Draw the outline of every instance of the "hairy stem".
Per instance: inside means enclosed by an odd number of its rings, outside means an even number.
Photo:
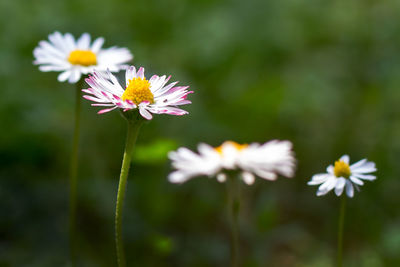
[[[126,190],[127,180],[129,172],[132,154],[135,145],[139,130],[143,122],[140,118],[135,120],[128,120],[128,128],[125,148],[121,170],[119,183],[117,197],[115,219],[115,237],[116,243],[117,261],[119,267],[125,267],[126,263],[123,245],[122,236],[122,218],[123,204]]]

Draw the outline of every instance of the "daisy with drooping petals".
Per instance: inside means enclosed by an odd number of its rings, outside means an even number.
[[[279,174],[289,177],[294,175],[295,161],[292,150],[292,144],[288,141],[282,141],[274,140],[263,144],[253,143],[249,145],[245,144],[240,144],[230,141],[225,142],[220,146],[215,148],[205,144],[199,144],[198,148],[199,154],[183,147],[169,153],[169,157],[172,161],[172,165],[176,170],[171,173],[168,177],[169,181],[173,183],[182,183],[196,176],[201,176],[216,177],[218,181],[222,182],[226,181],[231,209],[231,219],[232,229],[231,256],[232,266],[240,266],[239,253],[239,226],[240,190],[239,177],[248,185],[253,184],[256,176],[269,180],[275,180]]]
[[[186,99],[187,95],[194,92],[186,89],[190,86],[174,86],[179,82],[173,82],[166,85],[171,77],[153,75],[150,79],[146,79],[144,72],[144,68],[140,67],[136,72],[136,67],[132,66],[126,70],[125,80],[126,78],[126,86],[122,87],[115,76],[108,71],[105,73],[94,71],[93,75],[89,75],[86,81],[91,87],[82,91],[91,95],[83,95],[85,99],[95,102],[92,106],[104,106],[108,108],[99,111],[100,114],[113,110],[120,107],[124,112],[130,110],[138,109],[141,116],[148,120],[152,119],[152,114],[159,114],[182,115],[188,114],[188,112],[176,107],[177,106],[192,103]]]
[[[363,180],[367,180],[371,181],[376,179],[376,176],[369,174],[376,171],[375,163],[368,161],[365,159],[359,161],[351,165],[348,164],[350,160],[348,155],[343,155],[339,160],[335,162],[334,166],[330,164],[327,168],[327,173],[317,174],[312,177],[312,180],[308,182],[308,185],[320,185],[317,192],[317,196],[321,196],[326,194],[330,191],[334,189],[336,195],[339,196],[343,193],[344,189],[346,189],[346,193],[348,197],[352,198],[354,195],[354,187],[359,191],[359,186],[362,186],[364,184]]]
[[[180,148],[176,151],[170,152],[169,157],[172,161],[172,165],[176,170],[170,174],[168,178],[170,182],[177,183],[182,183],[194,177],[203,175],[211,177],[216,176],[218,181],[223,182],[227,179],[226,171],[236,170],[240,171],[242,180],[247,184],[252,184],[255,179],[255,175],[268,180],[276,180],[278,173],[287,177],[292,177],[294,173],[295,161],[292,150],[292,144],[288,141],[280,141],[274,140],[263,144],[253,143],[249,145],[245,144],[240,144],[230,141],[225,142],[221,146],[214,148],[206,144],[199,144],[198,148],[199,154],[193,152],[186,148]]]
[[[127,48],[112,47],[107,49],[101,49],[105,39],[101,37],[94,40],[91,45],[91,36],[87,33],[82,34],[80,38],[75,41],[74,37],[69,33],[62,35],[59,31],[49,35],[49,41],[40,41],[39,46],[35,48],[33,52],[35,59],[34,64],[39,65],[39,69],[44,72],[53,71],[61,72],[58,77],[59,82],[67,81],[70,83],[76,83],[81,77],[81,75],[85,75],[93,71],[95,68],[99,71],[104,71],[108,69],[114,73],[126,67],[122,64],[130,61],[133,57]]]

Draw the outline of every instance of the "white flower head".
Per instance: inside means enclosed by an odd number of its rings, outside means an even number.
[[[173,183],[182,183],[196,176],[201,176],[216,177],[218,181],[223,182],[226,180],[227,176],[226,172],[234,170],[240,171],[242,180],[248,185],[253,184],[256,176],[269,180],[275,180],[279,174],[284,176],[291,177],[294,175],[295,161],[292,150],[292,144],[288,141],[282,141],[274,140],[263,144],[253,143],[249,145],[245,144],[240,144],[230,141],[225,142],[220,146],[215,148],[203,143],[198,145],[198,154],[184,147],[169,153],[169,157],[172,161],[172,165],[176,170],[171,173],[168,177],[169,181]]]
[[[330,191],[334,189],[336,195],[339,196],[343,193],[344,189],[346,189],[346,193],[348,197],[352,198],[354,195],[354,187],[359,191],[359,186],[362,186],[364,184],[363,180],[367,180],[371,181],[376,179],[376,176],[369,174],[376,171],[375,163],[368,161],[365,159],[359,161],[351,165],[350,164],[350,159],[348,155],[343,155],[340,159],[336,161],[334,165],[329,165],[327,168],[327,173],[317,174],[312,177],[311,181],[308,182],[308,185],[320,185],[317,191],[317,196],[321,196],[326,194]]]
[[[130,110],[138,109],[141,116],[148,120],[152,119],[152,114],[186,115],[188,112],[177,107],[177,106],[192,103],[186,99],[187,95],[194,92],[187,90],[189,86],[174,86],[179,82],[173,82],[166,85],[171,77],[153,75],[148,81],[144,74],[144,68],[140,67],[136,72],[135,66],[131,66],[126,70],[125,79],[125,86],[122,87],[115,76],[109,72],[99,72],[95,71],[86,80],[87,84],[92,87],[81,90],[88,94],[83,96],[86,99],[95,102],[92,106],[103,106],[108,108],[98,111],[99,114],[105,113],[118,108],[122,109],[124,112]]]
[[[82,34],[80,38],[75,41],[74,37],[69,32],[63,35],[58,32],[49,35],[49,41],[40,41],[39,46],[35,48],[33,52],[35,58],[34,65],[40,65],[39,69],[44,72],[53,71],[61,72],[58,77],[59,82],[67,81],[70,83],[75,83],[80,80],[81,75],[85,75],[91,72],[95,69],[99,71],[105,71],[108,69],[113,72],[116,72],[127,67],[123,63],[130,61],[133,57],[127,48],[122,48],[114,47],[103,49],[104,38],[100,37],[94,40],[91,45],[91,36],[87,33]]]

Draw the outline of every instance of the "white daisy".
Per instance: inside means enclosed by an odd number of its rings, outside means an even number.
[[[214,148],[206,144],[199,144],[198,149],[198,154],[186,148],[180,148],[176,151],[170,152],[169,157],[172,161],[172,165],[176,170],[168,176],[169,181],[175,183],[182,183],[194,177],[203,175],[211,177],[216,176],[218,181],[223,182],[227,179],[227,172],[234,170],[239,171],[244,182],[250,185],[255,181],[255,175],[268,180],[275,180],[279,174],[289,177],[294,175],[295,161],[292,150],[292,144],[288,141],[280,141],[274,140],[263,144],[253,143],[249,145],[245,144],[240,144],[230,141],[224,142],[221,146]]]
[[[330,191],[334,189],[336,195],[340,196],[346,187],[346,193],[348,197],[352,198],[354,194],[354,186],[359,192],[359,186],[362,186],[364,184],[363,180],[367,180],[371,181],[376,179],[376,176],[369,174],[376,171],[375,163],[368,161],[365,159],[359,161],[351,165],[348,164],[350,160],[348,155],[343,155],[339,160],[335,162],[335,165],[329,165],[327,168],[327,173],[319,174],[314,175],[307,185],[320,185],[317,192],[317,196],[321,196],[326,194]]]
[[[114,75],[109,72],[95,72],[85,80],[92,87],[81,91],[92,95],[83,95],[85,99],[97,102],[91,106],[101,106],[110,107],[97,112],[101,114],[120,107],[124,112],[133,109],[138,109],[141,115],[148,120],[152,119],[152,113],[157,114],[184,115],[189,113],[175,106],[192,103],[186,99],[187,95],[194,92],[186,90],[189,86],[174,86],[179,82],[173,82],[166,85],[171,77],[153,75],[148,81],[144,75],[144,68],[140,67],[138,72],[133,65],[126,70],[125,81],[126,86],[122,87]]]
[[[49,41],[40,41],[39,46],[35,48],[33,52],[35,58],[34,65],[40,65],[39,69],[44,72],[53,71],[61,72],[58,77],[59,82],[67,81],[70,83],[76,83],[80,78],[82,74],[85,75],[91,72],[95,69],[99,71],[104,71],[108,69],[114,73],[126,67],[122,64],[130,61],[133,57],[127,48],[112,47],[107,49],[102,49],[104,38],[98,38],[91,44],[91,38],[88,33],[84,33],[76,42],[74,38],[69,32],[63,35],[59,31],[49,35]]]

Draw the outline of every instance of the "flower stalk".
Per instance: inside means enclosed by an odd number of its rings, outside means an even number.
[[[74,266],[76,265],[76,223],[77,189],[78,158],[79,147],[80,125],[81,101],[82,96],[81,87],[83,83],[83,78],[80,81],[76,83],[76,97],[75,101],[74,122],[74,129],[71,155],[70,162],[69,184],[70,188],[69,193],[69,234],[70,238],[69,242],[70,248],[70,257],[71,265]]]
[[[239,266],[239,224],[238,224],[240,204],[240,188],[239,179],[236,175],[232,175],[232,176],[228,178],[227,183],[228,188],[229,200],[230,211],[229,211],[231,219],[231,267],[235,267]]]
[[[122,220],[123,204],[125,196],[126,189],[132,154],[140,128],[144,121],[139,115],[138,112],[127,112],[123,114],[126,118],[128,122],[128,126],[126,142],[125,147],[122,164],[119,183],[117,197],[116,205],[115,222],[115,232],[116,248],[118,267],[126,267],[126,262],[123,243],[122,236]]]
[[[343,265],[343,241],[344,221],[345,217],[346,201],[346,195],[342,195],[341,199],[339,216],[338,229],[338,238],[337,265],[338,267],[342,267]]]

